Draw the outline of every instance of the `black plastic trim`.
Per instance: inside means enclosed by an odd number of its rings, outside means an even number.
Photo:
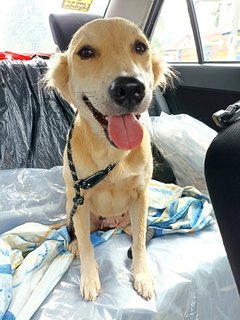
[[[153,4],[148,17],[144,30],[144,33],[149,39],[152,33],[157,20],[159,14],[161,10],[164,0],[154,0]]]
[[[200,64],[204,63],[204,55],[202,45],[199,28],[198,25],[196,14],[193,2],[192,0],[186,0],[188,8],[189,15],[193,33],[197,53],[198,61]]]
[[[109,7],[111,0],[109,0],[103,15],[103,17],[105,17]]]
[[[234,92],[240,92],[240,84],[238,80],[240,77],[240,68],[236,65],[227,65],[207,64],[202,64],[173,64],[173,68],[178,72],[181,80],[180,82],[176,82],[176,87],[180,86],[191,87],[202,87],[212,89],[229,91]]]

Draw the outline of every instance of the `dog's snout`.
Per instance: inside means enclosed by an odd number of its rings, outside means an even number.
[[[119,105],[123,106],[131,111],[131,109],[140,103],[143,99],[145,95],[145,87],[143,83],[138,79],[134,77],[118,77],[118,78],[114,80],[111,84],[109,88],[109,91],[111,99]]]

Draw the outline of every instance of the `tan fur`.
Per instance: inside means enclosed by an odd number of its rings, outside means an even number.
[[[77,240],[72,242],[69,249],[75,254],[79,251],[81,262],[81,277],[80,286],[83,297],[88,300],[94,300],[100,292],[101,287],[93,248],[90,242],[90,231],[95,230],[97,217],[103,216],[107,219],[112,219],[123,228],[129,224],[128,216],[131,221],[133,238],[133,263],[134,287],[140,295],[147,299],[151,298],[153,294],[153,284],[147,268],[145,243],[146,215],[148,204],[147,188],[152,175],[152,160],[149,135],[145,129],[141,145],[133,150],[126,151],[115,148],[107,139],[102,128],[89,111],[82,99],[83,94],[87,95],[98,110],[105,115],[112,115],[121,112],[108,96],[108,88],[111,82],[120,75],[135,76],[141,75],[146,88],[146,95],[139,109],[139,113],[145,111],[150,104],[154,87],[160,83],[165,84],[163,67],[152,53],[148,42],[142,32],[132,23],[123,19],[117,18],[113,19],[100,19],[87,24],[81,28],[74,36],[66,53],[60,55],[56,58],[55,63],[46,76],[46,80],[49,86],[56,88],[64,98],[74,105],[79,111],[75,123],[72,140],[73,160],[80,180],[113,163],[119,163],[102,182],[91,189],[82,192],[85,198],[84,205],[79,206],[73,220]],[[64,160],[64,177],[66,185],[67,199],[67,214],[69,215],[73,204],[72,200],[75,195],[72,179],[67,161],[65,149]],[[93,59],[82,60],[77,53],[84,45],[89,45],[96,50],[96,55]],[[132,48],[136,40],[144,41],[150,48],[142,55],[136,54]],[[117,220],[123,213],[125,218]]]

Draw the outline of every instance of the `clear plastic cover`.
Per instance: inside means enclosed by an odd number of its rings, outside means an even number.
[[[211,142],[218,133],[203,123],[186,114],[173,115],[169,115],[163,112],[159,117],[151,117],[147,118],[146,113],[144,121],[150,132],[153,143],[155,144],[170,165],[176,178],[176,183],[182,187],[189,185],[194,186],[204,194],[208,194],[204,173],[204,164],[206,152]]]
[[[214,319],[219,320],[238,320],[240,312],[239,297],[222,242],[218,228],[215,224],[195,233],[166,235],[154,239],[148,244],[147,251],[149,267],[153,278],[156,294],[150,301],[146,301],[138,295],[132,286],[131,260],[127,258],[127,251],[131,244],[131,239],[125,234],[117,234],[95,248],[96,259],[99,266],[102,292],[95,302],[87,302],[82,299],[79,289],[80,273],[79,269],[80,265],[79,259],[74,260],[68,270],[31,319],[78,319],[110,319],[121,320],[125,319],[198,320]],[[5,170],[0,171],[0,234],[27,221],[51,224],[65,218],[65,191],[61,167],[55,167],[49,170],[39,169],[27,169]]]

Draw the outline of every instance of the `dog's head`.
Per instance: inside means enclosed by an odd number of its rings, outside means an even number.
[[[115,18],[111,19],[101,19],[95,20],[81,27],[74,35],[66,52],[57,56],[55,66],[49,69],[47,76],[48,85],[57,88],[61,95],[78,109],[81,115],[90,121],[94,118],[95,126],[99,126],[99,122],[114,144],[121,149],[131,149],[139,145],[142,135],[138,121],[139,115],[149,107],[152,99],[152,93],[155,86],[165,84],[164,68],[161,64],[160,59],[154,56],[149,43],[142,31],[134,24],[122,18]],[[123,135],[123,129],[128,140],[123,142],[119,134]]]

